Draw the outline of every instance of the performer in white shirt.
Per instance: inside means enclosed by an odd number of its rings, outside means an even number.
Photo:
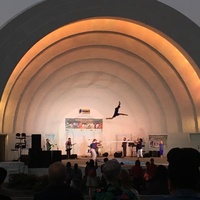
[[[66,148],[67,159],[70,159],[71,152],[72,146],[71,138],[68,138],[68,139],[65,144]]]

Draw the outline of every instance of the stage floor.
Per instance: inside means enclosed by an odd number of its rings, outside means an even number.
[[[88,157],[79,157],[76,159],[68,159],[62,160],[62,163],[66,165],[67,162],[71,162],[72,166],[76,163],[81,167],[85,167],[86,166],[86,162],[90,160],[91,159],[88,155]],[[121,163],[121,161],[124,165],[122,166],[130,167],[136,163],[134,162],[138,159],[137,157],[133,157],[127,156],[129,157],[119,158],[115,158],[116,159]],[[159,157],[153,157],[156,165],[162,165],[160,164],[167,166],[168,164],[166,157],[161,158]],[[141,162],[141,166],[145,167],[145,163],[150,160],[151,157],[146,157],[144,158],[140,158],[139,159]],[[97,156],[97,160],[99,167],[102,163],[103,165],[103,159],[106,157],[100,157],[102,156],[98,157]],[[114,156],[108,156],[108,159],[114,159],[114,158]]]

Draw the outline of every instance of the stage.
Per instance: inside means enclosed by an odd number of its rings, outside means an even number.
[[[23,162],[14,161],[11,161],[7,162],[0,162],[0,166],[6,168],[8,172],[8,178],[11,173],[12,174],[21,173],[32,174],[40,176],[47,175],[48,173],[48,167],[41,167],[43,168],[37,167],[29,167]],[[66,162],[71,162],[72,168],[76,162],[81,169],[84,176],[84,170],[86,166],[86,162],[90,160],[92,158],[89,156],[77,156],[77,158],[75,159],[62,159],[61,162],[65,165],[68,163]],[[108,159],[114,159],[114,158],[118,160],[118,162],[122,164],[122,168],[129,169],[135,164],[135,162],[138,158],[136,157],[126,156],[128,157],[122,158],[123,157],[116,158],[113,156],[108,156]],[[159,157],[153,157],[156,165],[162,165],[167,166],[168,164],[166,157],[161,158]],[[101,175],[100,168],[100,166],[104,163],[103,160],[106,157],[101,156],[99,157],[97,157],[97,163],[99,167],[98,167],[97,171],[97,175]],[[145,167],[145,163],[150,160],[151,157],[147,157],[143,158],[139,158],[139,160],[141,161],[141,165],[144,169]],[[7,178],[5,182],[9,181],[7,180],[9,179]]]

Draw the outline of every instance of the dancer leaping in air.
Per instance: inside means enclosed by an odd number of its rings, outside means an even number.
[[[128,116],[128,114],[120,113],[119,114],[119,109],[121,104],[120,100],[119,103],[117,107],[115,109],[114,113],[112,117],[106,118],[107,119],[112,119],[117,116],[121,115]]]

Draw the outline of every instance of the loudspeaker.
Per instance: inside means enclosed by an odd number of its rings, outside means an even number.
[[[106,152],[101,155],[104,157],[108,157],[108,153]]]
[[[158,151],[149,151],[150,157],[160,157],[160,152]]]
[[[118,151],[114,153],[114,157],[117,158],[123,157],[122,156],[122,151]]]
[[[70,159],[77,159],[77,154],[71,154],[70,157]]]
[[[153,151],[153,157],[160,157],[160,152],[158,151]]]
[[[142,156],[145,157],[151,157],[150,153],[146,153]]]
[[[28,167],[32,168],[36,168],[43,167],[43,159],[42,150],[40,149],[29,149],[29,162]]]
[[[32,139],[32,149],[41,149],[41,134],[33,134],[31,135]]]
[[[63,160],[67,159],[67,155],[61,155],[61,160]]]
[[[61,155],[61,151],[59,150],[55,150],[57,151],[50,151],[51,153],[51,162],[53,163],[54,162],[61,161],[62,160]]]
[[[42,155],[43,159],[42,158],[43,166],[45,167],[49,167],[49,165],[55,162],[60,161],[61,161],[61,151],[42,151]]]
[[[50,167],[48,166],[52,163],[51,158],[51,151],[42,151],[42,162],[44,167]]]

